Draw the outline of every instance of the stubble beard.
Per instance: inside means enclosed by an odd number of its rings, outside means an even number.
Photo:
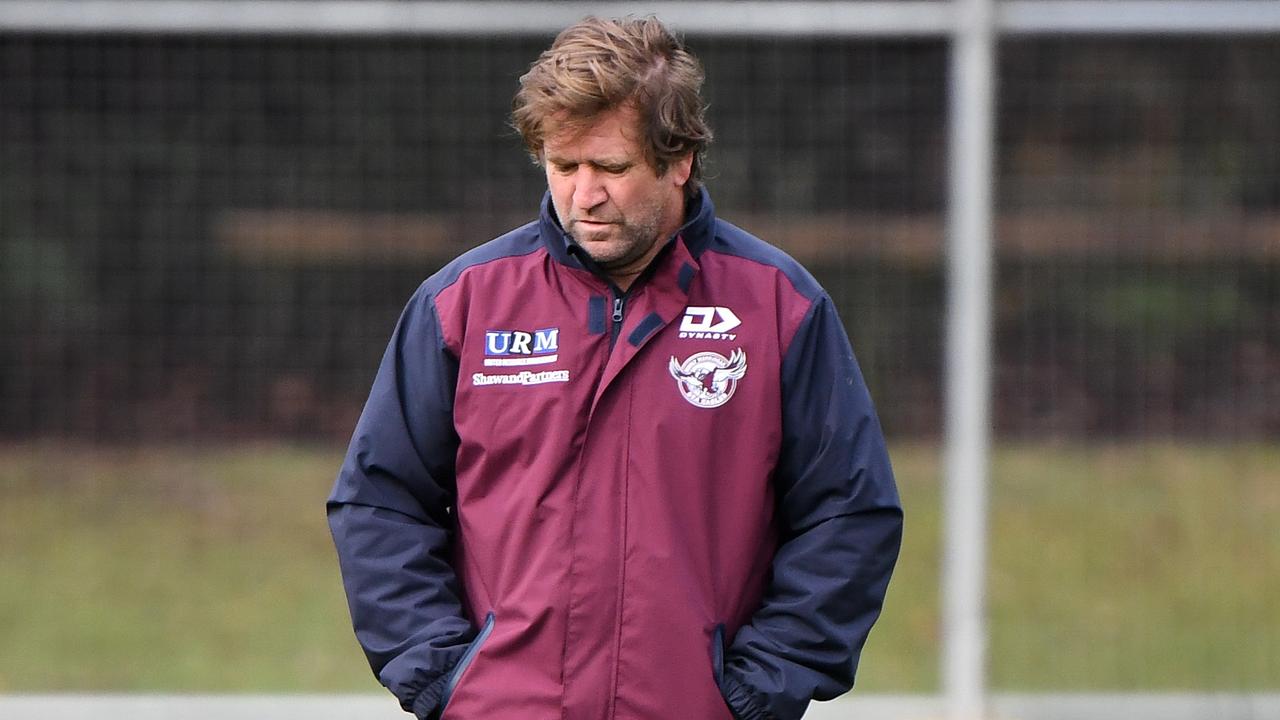
[[[570,229],[570,234],[600,268],[606,270],[625,268],[645,256],[657,241],[657,231],[656,224],[635,225],[622,223],[613,225],[603,230],[588,231],[573,223]]]
[[[626,218],[614,219],[612,224],[601,230],[586,230],[575,220],[571,220],[567,229],[570,235],[602,270],[611,271],[627,268],[646,255],[658,241],[659,224],[662,213],[662,207],[645,207],[644,217],[630,222]]]

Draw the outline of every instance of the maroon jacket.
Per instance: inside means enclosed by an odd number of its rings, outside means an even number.
[[[802,268],[775,248],[716,218],[706,191],[691,204],[689,219],[626,294],[619,292],[562,231],[546,199],[540,219],[461,256],[421,285],[397,325],[328,506],[356,631],[380,680],[417,716],[462,720],[715,720],[800,717],[811,698],[831,698],[851,687],[857,656],[879,609],[899,547],[902,514],[878,423],[832,301]]]

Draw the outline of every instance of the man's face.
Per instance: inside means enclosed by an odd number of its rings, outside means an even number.
[[[645,160],[636,111],[628,105],[602,113],[581,132],[554,131],[544,142],[545,169],[555,211],[563,227],[597,264],[614,278],[628,282],[645,267],[660,247],[658,238],[670,235],[682,224],[684,210],[683,188],[689,177],[692,155],[671,164],[660,177]]]

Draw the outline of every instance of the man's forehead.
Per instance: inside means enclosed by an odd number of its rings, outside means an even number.
[[[587,146],[602,150],[608,149],[610,155],[629,155],[641,151],[639,140],[642,135],[638,115],[632,107],[624,106],[602,112],[586,118],[569,116],[562,112],[549,118],[545,126],[544,153],[549,156],[560,152],[579,151]]]

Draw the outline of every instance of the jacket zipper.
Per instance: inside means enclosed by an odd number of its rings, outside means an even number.
[[[615,295],[613,305],[612,322],[610,344],[610,348],[612,349],[620,333],[622,325],[625,300],[625,293],[618,295],[616,287],[614,290]]]
[[[658,253],[644,269],[628,289],[624,291],[597,266],[588,254],[575,244],[572,238],[566,234],[565,238],[569,254],[574,255],[587,270],[605,282],[612,292],[613,297],[612,324],[609,348],[611,352],[620,333],[624,316],[625,299],[633,291],[644,284],[655,271],[659,258],[674,242],[680,233],[676,233],[670,237]]]

